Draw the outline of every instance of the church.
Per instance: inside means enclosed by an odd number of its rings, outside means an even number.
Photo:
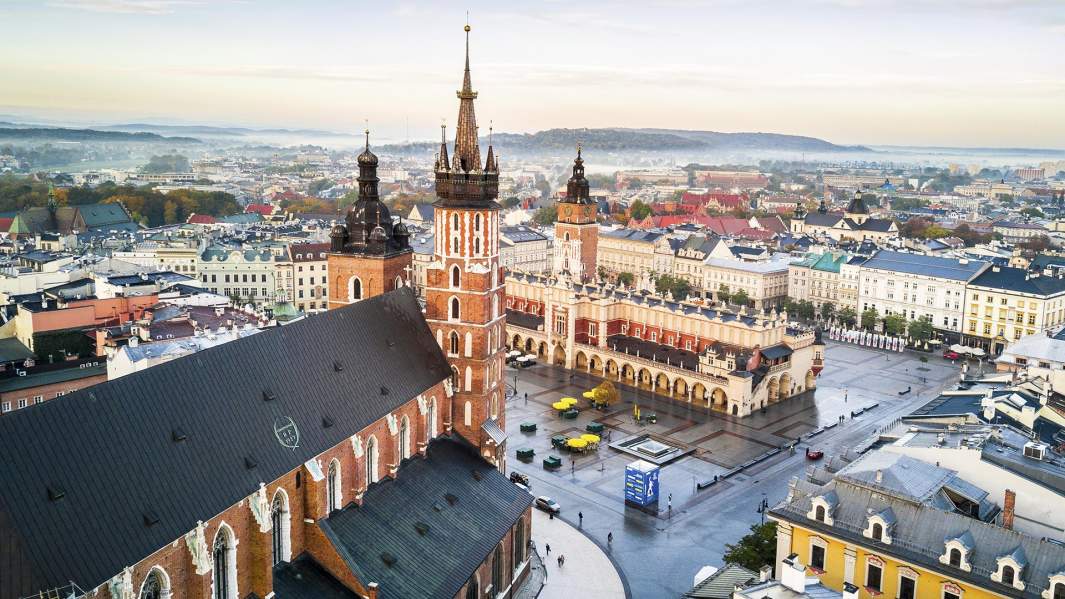
[[[898,236],[898,227],[892,219],[872,218],[862,192],[858,189],[843,213],[829,211],[824,199],[815,213],[808,213],[799,205],[792,220],[790,229],[793,234],[815,237],[826,237],[839,241],[845,240],[882,242],[887,239]]]
[[[377,193],[377,158],[367,146],[359,158],[359,195],[343,222],[331,231],[329,312],[216,347],[10,414],[0,420],[0,440],[11,449],[0,472],[0,596],[123,599],[357,598],[374,599],[444,598],[479,599],[516,591],[529,572],[532,496],[504,478],[506,444],[502,370],[505,323],[499,241],[498,167],[491,147],[481,164],[469,66],[469,26],[466,61],[453,157],[443,142],[436,162],[435,247],[424,314],[409,286],[411,251],[405,226],[394,223]]]

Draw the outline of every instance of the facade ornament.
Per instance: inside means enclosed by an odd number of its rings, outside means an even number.
[[[108,588],[109,594],[112,599],[133,599],[132,568],[127,566],[122,572],[111,579],[108,583]]]
[[[419,395],[416,399],[417,399],[419,414],[423,416],[427,413],[428,409],[428,405],[423,395]]]
[[[185,535],[185,539],[196,574],[202,576],[211,571],[211,561],[210,556],[205,538],[205,532],[206,526],[202,521],[198,521],[196,528]]]
[[[358,435],[353,435],[350,440],[355,458],[360,458],[364,456],[364,451],[361,439]]]
[[[248,498],[249,503],[249,507],[255,520],[259,526],[260,532],[268,532],[271,528],[270,507],[266,492],[266,487],[264,483],[260,483],[258,490]]]
[[[454,395],[454,393],[450,377],[443,381],[445,391],[447,398],[452,398]]]
[[[386,415],[386,421],[390,434],[394,436],[398,434],[398,420],[395,415],[390,413],[391,414]]]

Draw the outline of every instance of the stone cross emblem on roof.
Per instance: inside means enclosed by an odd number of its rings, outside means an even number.
[[[284,416],[275,420],[274,425],[274,433],[280,444],[284,447],[291,449],[299,448],[299,432],[297,426],[290,417]]]

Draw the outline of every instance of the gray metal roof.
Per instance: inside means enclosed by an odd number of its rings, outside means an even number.
[[[880,250],[864,263],[863,269],[875,269],[893,272],[897,272],[963,281],[969,281],[979,273],[989,263],[981,261],[968,260],[964,263],[958,259],[905,253],[886,250]]]

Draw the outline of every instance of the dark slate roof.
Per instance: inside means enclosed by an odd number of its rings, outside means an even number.
[[[770,359],[777,359],[789,356],[793,353],[793,350],[785,344],[780,344],[768,347],[767,347],[760,350],[763,357]]]
[[[20,450],[8,453],[0,473],[0,573],[0,597],[18,597],[72,582],[91,589],[163,546],[253,493],[261,481],[271,481],[336,445],[447,377],[451,371],[422,316],[417,300],[407,287],[396,291],[213,348],[0,417],[0,444]],[[291,419],[301,433],[296,449],[283,448],[274,432],[275,424]],[[151,527],[144,524],[147,511],[159,518]],[[65,495],[51,502],[48,489]],[[245,456],[258,464],[250,471],[245,465]],[[334,426],[322,427],[326,416]]]
[[[843,219],[843,215],[836,213],[829,213],[823,214],[814,212],[809,214],[805,217],[804,222],[807,225],[830,227],[834,227],[837,223]]]
[[[430,444],[425,458],[415,457],[405,461],[395,479],[387,478],[367,489],[362,506],[352,504],[319,523],[321,528],[360,581],[380,583],[378,599],[401,599],[415,597],[454,597],[534,500],[530,494],[513,484],[465,444],[442,437]],[[396,561],[388,566],[381,557],[387,553]]]
[[[121,204],[117,203],[107,203],[105,204],[95,204],[78,206],[78,208],[87,228],[92,229],[130,223],[131,219],[129,215]]]
[[[23,376],[13,376],[0,379],[0,391],[4,393],[73,381],[107,374],[107,368],[106,361],[101,360],[100,364],[92,365],[84,364],[80,366],[76,364],[72,367],[32,372]]]
[[[274,567],[273,574],[273,584],[274,596],[278,599],[359,599],[357,595],[346,587],[321,566],[309,555],[304,553],[291,562],[283,562]]]
[[[880,250],[864,263],[863,268],[873,269],[936,277],[962,281],[968,281],[980,272],[988,263],[982,261],[968,260],[964,263],[959,259],[898,252],[887,250]]]
[[[12,337],[0,339],[0,362],[10,362],[24,360],[35,355],[29,349],[16,338]]]
[[[1053,276],[1041,276],[1037,273],[1032,274],[1023,269],[1010,267],[992,267],[970,281],[970,285],[985,288],[1005,290],[1017,293],[1024,293],[1042,296],[1052,295],[1065,292],[1065,279]]]
[[[862,230],[882,232],[889,232],[893,224],[893,221],[889,219],[885,219],[869,218],[862,223],[859,227]]]

